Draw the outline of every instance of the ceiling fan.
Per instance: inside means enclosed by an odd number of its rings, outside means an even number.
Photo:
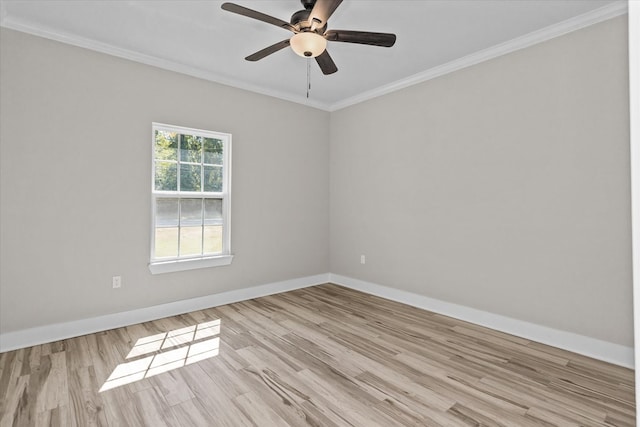
[[[294,13],[288,22],[236,4],[227,2],[222,4],[222,9],[231,12],[271,24],[295,33],[292,37],[281,41],[256,52],[246,57],[246,61],[257,61],[290,45],[296,54],[306,58],[314,57],[324,75],[335,73],[338,69],[336,65],[326,49],[327,41],[352,43],[386,47],[392,47],[396,40],[396,34],[345,30],[327,30],[327,21],[343,0],[300,0],[304,9]]]

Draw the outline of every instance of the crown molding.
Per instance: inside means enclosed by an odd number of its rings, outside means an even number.
[[[4,3],[1,3],[0,16],[0,27],[3,27],[71,45],[144,64],[213,82],[264,95],[327,111],[331,105],[302,97],[293,96],[284,92],[271,90],[237,80],[228,78],[206,70],[165,59],[118,47],[79,36],[57,31],[49,28],[39,27],[7,15],[4,11]]]
[[[627,13],[628,7],[626,0],[619,1],[610,4],[578,16],[569,19],[474,53],[394,82],[332,104],[329,111],[334,111],[412,86],[489,60],[569,33],[616,17]]]
[[[626,0],[617,0],[616,2],[525,35],[421,72],[408,77],[332,104],[324,103],[302,97],[294,96],[284,92],[265,89],[261,87],[225,77],[209,71],[134,51],[120,48],[93,40],[42,27],[38,27],[8,15],[3,2],[0,2],[0,26],[83,48],[206,80],[217,83],[331,112],[415,85],[480,63],[554,38],[627,13],[628,5]]]

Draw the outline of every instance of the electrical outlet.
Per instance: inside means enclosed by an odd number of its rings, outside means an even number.
[[[119,288],[121,288],[122,284],[122,280],[121,276],[113,276],[112,279],[112,286],[114,289]]]
[[[366,259],[365,255],[361,255],[360,259],[360,263],[362,264],[366,264]]]

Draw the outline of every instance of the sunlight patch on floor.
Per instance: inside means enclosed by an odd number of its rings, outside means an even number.
[[[220,338],[216,336],[220,334],[221,320],[216,320],[145,337],[139,339],[126,357],[127,360],[134,359],[117,365],[100,390],[101,392],[179,368],[218,355],[220,346]]]

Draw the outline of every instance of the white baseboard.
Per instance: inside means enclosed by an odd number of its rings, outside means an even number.
[[[54,324],[0,334],[0,352],[4,352],[79,336],[153,320],[222,305],[326,283],[328,283],[330,275],[327,273],[262,285],[164,304],[123,312],[74,321]]]
[[[634,365],[634,348],[624,346],[569,332],[559,330],[503,316],[480,310],[431,298],[421,295],[335,274],[330,274],[330,281],[335,284],[444,315],[545,344],[570,351],[604,361],[633,369]]]
[[[130,325],[222,305],[331,282],[349,288],[490,328],[629,368],[634,368],[634,349],[632,348],[503,316],[435,299],[409,292],[335,274],[322,274],[267,284],[195,298],[123,312],[74,321],[49,325],[0,334],[0,352],[8,351]]]

